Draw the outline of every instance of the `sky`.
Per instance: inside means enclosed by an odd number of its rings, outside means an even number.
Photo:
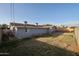
[[[29,22],[27,23],[31,23],[35,24],[36,22],[40,24],[59,24],[57,25],[62,24],[79,24],[79,4],[75,3],[74,5],[73,3],[71,4],[61,3],[63,4],[59,3],[35,3],[37,4],[31,3],[18,3],[14,4],[14,17],[15,18],[11,19],[12,10],[11,12],[11,7],[12,7],[10,3],[3,3],[5,4],[1,3],[0,4],[0,24],[6,23],[7,24],[10,22],[14,22],[12,21],[23,23],[25,21]]]

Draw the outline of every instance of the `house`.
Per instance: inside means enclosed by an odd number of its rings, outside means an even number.
[[[35,36],[39,36],[45,34],[49,34],[51,31],[52,30],[48,27],[40,25],[28,24],[24,25],[26,24],[18,23],[10,23],[10,27],[9,25],[10,29],[11,30],[12,30],[17,38],[21,39],[24,38]]]

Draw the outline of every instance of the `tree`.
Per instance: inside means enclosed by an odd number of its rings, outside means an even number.
[[[57,26],[54,25],[53,28],[56,29],[57,29]]]
[[[38,26],[38,23],[35,24]]]
[[[27,24],[27,21],[24,21],[25,25]]]
[[[2,23],[1,28],[6,29],[4,28],[8,28],[8,25],[7,24],[3,24]]]
[[[0,23],[0,27],[1,29],[1,25]]]
[[[52,26],[52,24],[46,24],[46,26]]]

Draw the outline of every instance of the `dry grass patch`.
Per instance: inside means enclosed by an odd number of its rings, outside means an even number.
[[[12,55],[31,55],[38,56],[36,55],[41,56],[49,56],[47,55],[52,56],[68,55],[66,56],[70,55],[79,55],[79,54],[77,54],[73,52],[66,49],[65,48],[68,44],[72,44],[69,46],[74,45],[75,45],[75,40],[73,36],[73,33],[54,33],[54,34],[46,36],[38,37],[34,37],[29,39],[19,40],[21,41],[14,43],[16,44],[9,45],[9,48],[8,47],[7,45],[6,47],[8,48],[3,47],[5,48],[4,50],[5,52],[5,49],[8,49],[7,52],[11,53],[9,54]]]

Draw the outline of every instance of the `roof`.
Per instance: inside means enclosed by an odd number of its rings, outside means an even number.
[[[21,23],[10,23],[10,25],[15,26],[25,26],[25,24]],[[27,24],[27,26],[36,26],[33,24]]]
[[[27,28],[37,28],[41,29],[41,28],[46,29],[50,28],[42,25],[35,26],[37,25],[31,24],[27,24],[25,27],[25,24],[19,23],[10,23],[11,26],[14,26],[20,29],[22,29],[26,27]]]

